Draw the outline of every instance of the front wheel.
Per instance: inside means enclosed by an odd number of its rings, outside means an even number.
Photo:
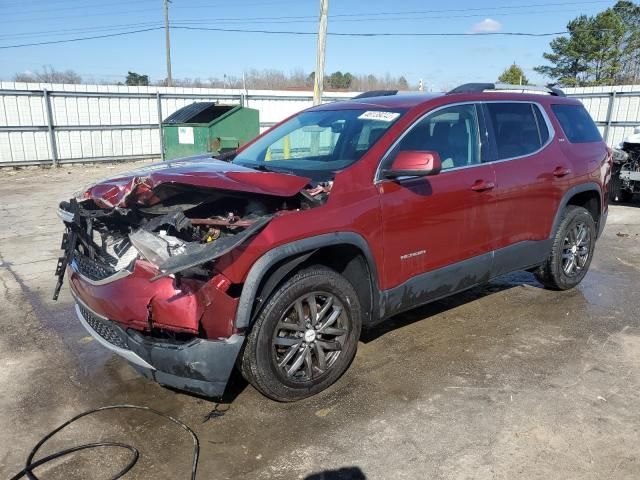
[[[587,272],[591,262],[595,246],[596,236],[596,226],[592,215],[585,208],[577,206],[568,206],[565,212],[553,242],[551,251],[547,260],[536,272],[536,277],[546,288],[558,290],[566,290],[574,287],[581,282]]]
[[[347,369],[355,354],[361,328],[361,308],[354,288],[344,277],[332,270],[322,266],[315,266],[301,271],[294,275],[272,294],[252,328],[245,345],[241,361],[241,369],[246,379],[263,394],[277,401],[294,401],[316,394],[334,383]]]

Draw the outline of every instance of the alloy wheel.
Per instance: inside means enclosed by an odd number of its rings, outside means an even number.
[[[272,357],[280,375],[289,381],[302,383],[317,380],[328,372],[341,354],[350,331],[350,321],[341,302],[332,294],[325,292],[313,292],[297,298],[287,309],[277,325],[272,338]]]
[[[589,229],[584,222],[579,222],[569,228],[564,240],[562,256],[562,268],[566,276],[573,277],[581,273],[589,258],[591,243],[591,237]]]

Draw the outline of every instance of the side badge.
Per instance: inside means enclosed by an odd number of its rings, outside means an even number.
[[[426,254],[426,250],[421,250],[419,251],[413,252],[406,254],[400,256],[400,260],[406,260],[419,256]]]

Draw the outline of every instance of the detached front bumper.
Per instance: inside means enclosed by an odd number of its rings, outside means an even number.
[[[215,341],[196,338],[186,342],[182,342],[155,338],[132,329],[124,329],[116,323],[96,313],[74,295],[76,299],[76,312],[79,320],[92,337],[105,347],[129,361],[135,369],[147,377],[162,385],[210,397],[220,397],[223,393],[245,338],[240,335],[232,335],[229,339]]]

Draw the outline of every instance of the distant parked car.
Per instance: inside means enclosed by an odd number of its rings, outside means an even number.
[[[222,160],[201,156],[156,165],[92,185],[82,196],[61,204],[59,212],[67,228],[63,243],[66,252],[58,264],[59,288],[66,270],[80,322],[103,345],[129,360],[138,371],[162,384],[210,396],[222,395],[234,364],[261,393],[280,401],[293,401],[318,393],[335,382],[353,360],[361,331],[399,313],[486,282],[509,271],[531,270],[545,287],[558,290],[573,288],[585,277],[607,217],[608,187],[612,165],[611,154],[582,104],[555,89],[543,89],[548,95],[514,93],[492,84],[466,84],[445,94],[379,94],[315,107],[293,116]]]

